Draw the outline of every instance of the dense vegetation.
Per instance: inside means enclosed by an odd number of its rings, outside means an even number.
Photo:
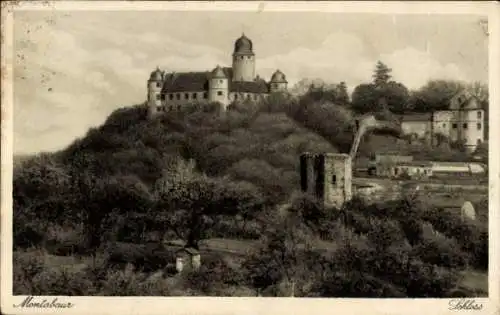
[[[14,203],[14,294],[107,295],[182,295],[293,296],[414,297],[484,294],[459,288],[460,272],[469,268],[486,270],[488,261],[487,216],[471,222],[455,213],[440,210],[409,197],[383,204],[369,205],[356,198],[341,209],[326,209],[312,198],[298,193],[298,155],[302,152],[347,152],[353,137],[354,115],[341,85],[334,90],[312,88],[301,98],[278,94],[259,104],[249,102],[232,104],[224,115],[202,112],[160,116],[152,120],[146,119],[146,108],[141,105],[116,110],[99,128],[94,128],[63,151],[26,158],[15,165],[13,189]],[[155,249],[149,245],[162,240],[181,240],[190,246],[203,250],[202,241],[208,239],[238,240],[248,242],[248,251],[241,255],[230,255],[213,252],[203,254],[201,270],[165,278],[152,276],[150,272],[162,268],[172,260],[172,253],[149,255]],[[51,267],[46,261],[48,254],[72,257],[78,260],[70,269]],[[393,146],[395,139],[373,136],[361,142],[360,156],[372,153],[374,138]],[[116,259],[131,263],[136,269],[110,267],[110,261]],[[397,148],[417,151],[419,147],[399,140]],[[487,200],[477,210],[487,214]],[[445,154],[437,149],[432,154]]]

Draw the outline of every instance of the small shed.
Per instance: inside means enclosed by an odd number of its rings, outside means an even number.
[[[186,247],[176,251],[176,269],[179,273],[185,270],[196,270],[200,268],[201,262],[201,257],[199,252],[196,248]]]

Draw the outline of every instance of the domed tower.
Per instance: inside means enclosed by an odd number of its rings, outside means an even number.
[[[253,81],[255,77],[255,55],[253,51],[253,45],[251,40],[242,33],[242,36],[236,40],[234,45],[233,60],[232,69],[233,67],[233,81]]]
[[[209,81],[209,98],[210,102],[220,102],[223,106],[224,111],[229,102],[228,92],[228,79],[223,69],[218,65],[211,73]]]
[[[270,91],[271,93],[285,91],[287,90],[287,82],[285,74],[279,70],[278,70],[273,73],[273,74],[270,81]]]
[[[150,75],[149,79],[147,83],[148,87],[148,115],[151,117],[157,114],[158,109],[161,105],[161,92],[163,84],[163,72],[157,67]]]

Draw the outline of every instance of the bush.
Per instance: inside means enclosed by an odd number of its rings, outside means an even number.
[[[199,270],[190,272],[184,276],[187,284],[190,289],[195,289],[201,293],[201,295],[216,296],[220,296],[230,288],[238,287],[245,284],[245,280],[242,273],[237,266],[232,266],[220,256],[217,256],[209,258],[205,257],[204,261]]]
[[[370,239],[377,249],[383,250],[392,244],[398,241],[404,240],[404,235],[397,221],[391,220],[384,220],[372,219],[370,221],[371,225],[371,229],[368,231],[367,236]]]
[[[41,251],[32,250],[28,251],[13,251],[13,295],[25,295],[32,294],[33,278],[38,274],[44,270],[44,253]]]
[[[424,239],[423,242],[417,245],[413,249],[413,255],[420,258],[424,262],[443,267],[455,269],[462,269],[466,267],[467,263],[467,255],[461,251],[459,246],[456,241],[436,234],[433,238]]]
[[[317,286],[313,291],[317,296],[326,297],[340,297],[344,298],[349,297],[358,297],[385,298],[390,297],[395,298],[402,297],[406,297],[404,290],[395,286],[392,284],[367,274],[363,274],[358,272],[339,272],[335,272],[324,281],[317,285]]]

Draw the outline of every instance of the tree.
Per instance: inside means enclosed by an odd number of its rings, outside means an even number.
[[[71,200],[69,187],[70,181],[70,177],[66,168],[61,164],[57,160],[54,154],[39,154],[28,158],[14,168],[13,177],[13,230],[14,246],[26,247],[38,245],[46,239],[47,228],[49,224],[61,224],[71,221],[71,216],[74,205]]]
[[[210,178],[204,175],[199,176],[183,181],[171,182],[166,185],[160,185],[157,192],[158,200],[156,208],[156,213],[164,215],[167,226],[178,232],[178,235],[186,240],[186,247],[199,248],[198,243],[216,219],[222,216],[234,216],[238,214],[245,218],[251,218],[257,216],[264,207],[264,199],[258,189],[250,183],[242,182],[232,182],[227,178]]]
[[[375,70],[373,76],[373,83],[376,87],[380,88],[387,84],[391,78],[390,72],[391,74],[392,70],[393,69],[387,68],[389,67],[380,61],[378,61],[376,65]]]
[[[302,296],[304,293],[301,288],[307,283],[314,282],[317,277],[317,273],[321,274],[324,263],[318,253],[314,252],[312,248],[312,243],[314,236],[312,232],[302,221],[299,215],[294,212],[284,214],[274,226],[264,236],[262,240],[262,246],[253,253],[243,264],[246,270],[252,286],[259,290],[264,290],[268,288],[275,289],[273,295],[284,296]]]
[[[353,92],[352,97],[352,101],[351,105],[353,109],[359,113],[375,112],[381,110],[379,102],[379,96],[375,87],[373,84],[361,84],[356,86]]]
[[[51,198],[59,198],[68,192],[68,186],[70,177],[66,169],[59,163],[55,159],[53,155],[49,154],[39,154],[28,159],[19,166],[14,169],[13,178],[13,198],[16,204],[20,206],[28,206],[39,201],[44,201]]]
[[[338,103],[340,105],[345,105],[349,104],[350,101],[349,96],[347,89],[346,83],[343,80],[337,87],[337,92],[336,103]]]
[[[413,92],[410,98],[409,106],[413,111],[420,112],[426,112],[438,110],[445,110],[449,109],[449,102],[452,97],[460,91],[464,89],[465,87],[464,83],[459,81],[445,80],[431,80],[418,90]]]
[[[351,105],[354,110],[360,113],[377,112],[389,110],[394,113],[402,113],[406,111],[409,94],[408,89],[402,84],[394,81],[390,81],[378,87],[373,84],[361,84],[356,87],[353,92]]]
[[[71,170],[71,176],[72,180],[70,187],[72,193],[70,197],[74,202],[75,207],[74,211],[73,221],[82,221],[85,232],[87,249],[94,251],[101,245],[110,227],[106,220],[110,214],[114,213],[123,214],[134,211],[141,213],[146,213],[153,204],[153,197],[150,193],[149,189],[138,177],[131,175],[103,175],[97,170],[85,167],[86,163],[81,160],[73,163]],[[84,161],[86,157],[81,157]]]
[[[404,113],[407,109],[407,104],[409,97],[409,92],[407,88],[401,83],[393,81],[389,81],[381,89],[381,96],[385,99],[385,103],[387,107],[391,112],[400,114]]]
[[[324,101],[334,103],[336,103],[338,99],[338,90],[336,86],[328,84],[322,82],[319,84],[311,84],[307,92],[303,97],[311,99],[313,101]]]

